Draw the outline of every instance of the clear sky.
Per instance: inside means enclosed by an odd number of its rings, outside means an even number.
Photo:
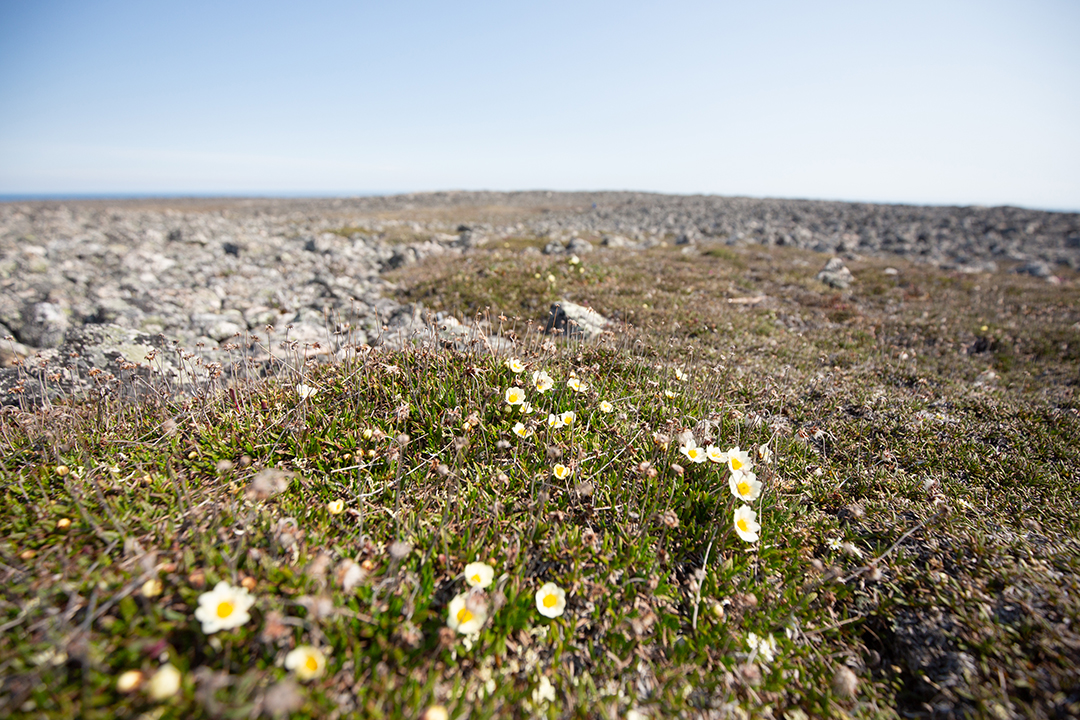
[[[1075,0],[847,2],[414,2],[274,1],[0,0],[0,193],[331,194],[458,189],[628,189],[667,192],[949,204],[1011,205],[1080,210],[1080,3]]]

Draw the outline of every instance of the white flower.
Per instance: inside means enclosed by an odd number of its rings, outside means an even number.
[[[564,423],[560,416],[553,414],[549,414],[547,423],[550,429],[558,429],[564,426]]]
[[[843,544],[841,540],[836,538],[826,538],[826,544],[831,550],[836,551],[841,550]]]
[[[541,393],[545,393],[553,387],[554,382],[550,376],[546,371],[534,371],[532,374],[532,380],[536,390]]]
[[[284,663],[287,669],[293,671],[300,680],[304,681],[320,677],[325,670],[326,659],[323,653],[318,649],[309,645],[300,645],[287,654]]]
[[[688,378],[688,374],[680,368],[675,368],[674,372],[677,379],[685,382]]]
[[[195,611],[195,616],[202,624],[203,632],[208,635],[218,631],[232,629],[247,623],[250,619],[249,610],[255,601],[244,587],[232,587],[227,581],[220,581],[212,591],[201,594],[198,599],[199,606]]]
[[[534,704],[546,703],[555,701],[555,688],[546,676],[541,676],[539,682],[538,687],[532,691],[532,699]]]
[[[478,588],[486,588],[492,584],[494,577],[494,568],[486,563],[480,562],[474,562],[466,565],[464,571],[466,581],[468,585]]]
[[[741,539],[747,542],[756,542],[759,538],[760,525],[756,521],[756,513],[748,506],[744,505],[735,511],[734,516],[734,525],[737,533]]]
[[[344,510],[344,501],[341,499],[337,499],[327,503],[327,511],[332,515],[340,515]]]
[[[771,633],[768,638],[760,637],[752,632],[747,635],[747,643],[751,650],[756,652],[758,657],[765,663],[769,663],[773,662],[777,648],[777,644],[774,637]]]
[[[548,582],[539,588],[536,594],[536,606],[541,615],[550,618],[555,618],[562,615],[566,607],[565,591],[554,583]]]
[[[576,413],[573,411],[567,411],[562,413],[560,417],[561,423],[566,426],[571,426],[576,420]]]
[[[767,465],[771,463],[772,457],[772,452],[767,444],[761,444],[758,449],[758,455],[762,462]]]
[[[697,445],[693,438],[690,438],[685,445],[680,446],[680,452],[694,463],[703,463],[707,458],[706,450]]]
[[[669,390],[664,390],[664,394],[667,398],[672,399],[676,398],[677,394],[673,391]]]
[[[144,677],[142,672],[138,670],[129,670],[122,673],[118,678],[116,682],[116,687],[118,692],[126,694],[136,690],[142,684]]]
[[[613,404],[606,400],[604,400],[599,403],[599,408],[601,412],[608,413],[613,412],[614,408]]]
[[[571,377],[567,382],[567,386],[572,390],[579,393],[586,390],[587,386],[583,383],[576,377]]]
[[[553,473],[555,477],[561,480],[567,478],[571,473],[570,468],[559,463],[555,465],[553,469]]]
[[[752,465],[752,461],[747,452],[740,450],[737,445],[727,451],[727,460],[729,468],[732,472],[738,471],[749,470]]]
[[[461,593],[454,597],[449,604],[447,626],[463,635],[469,635],[479,632],[486,620],[486,613],[482,610],[483,604],[477,604],[476,613],[467,606],[468,593]]]
[[[152,700],[163,700],[173,696],[181,689],[182,675],[180,671],[170,663],[166,663],[156,672],[147,685],[147,693]]]
[[[525,367],[523,363],[517,358],[513,357],[506,360],[506,365],[513,373],[518,374],[524,371]]]
[[[456,630],[462,635],[471,635],[480,631],[487,619],[487,613],[484,607],[484,603],[476,603],[473,609],[469,608],[469,593],[462,593],[450,601],[450,605],[447,609],[448,615],[445,624],[452,630]]]
[[[517,422],[514,426],[512,430],[516,435],[522,438],[527,438],[531,433],[529,429],[521,422]]]
[[[317,388],[301,383],[295,386],[296,391],[301,399],[307,399],[314,396],[318,392]]]
[[[524,414],[531,414],[535,412],[535,409],[530,402],[523,402],[519,407],[520,411]]]
[[[709,445],[706,449],[706,455],[711,462],[719,464],[727,464],[727,454],[720,450],[720,448],[714,445]]]
[[[580,263],[581,262],[579,257],[575,254],[571,256],[572,257],[568,260],[568,264],[572,265],[576,265]]]
[[[524,391],[518,387],[510,387],[505,392],[505,399],[506,403],[512,406],[519,405],[524,402]]]
[[[757,480],[755,473],[751,472],[733,471],[729,476],[729,485],[732,492],[735,496],[747,502],[751,502],[755,500],[760,496],[762,488],[761,482]]]

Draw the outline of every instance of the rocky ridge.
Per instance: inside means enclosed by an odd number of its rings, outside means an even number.
[[[932,207],[629,193],[452,192],[341,199],[191,199],[0,203],[0,337],[12,337],[0,346],[0,364],[9,366],[35,354],[37,359],[0,372],[0,401],[7,403],[93,387],[91,370],[106,365],[108,378],[153,367],[165,378],[210,377],[235,370],[240,359],[264,365],[271,356],[301,362],[307,356],[341,354],[359,346],[406,342],[418,333],[438,334],[444,342],[492,344],[499,341],[445,317],[432,330],[418,308],[401,305],[384,295],[383,271],[432,257],[460,254],[491,239],[526,236],[546,239],[546,252],[588,252],[596,242],[611,248],[644,248],[664,242],[787,245],[842,255],[895,253],[963,271],[994,272],[1001,262],[1051,280],[1058,264],[1080,269],[1080,215],[1010,208]],[[453,214],[483,215],[493,207],[491,222],[459,224]],[[397,214],[426,220],[388,219]]]

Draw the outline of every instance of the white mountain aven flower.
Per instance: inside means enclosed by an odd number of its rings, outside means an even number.
[[[560,416],[555,414],[549,414],[547,422],[549,429],[558,429],[563,427],[564,423]]]
[[[554,702],[556,698],[554,686],[546,676],[541,676],[537,687],[532,692],[532,699],[534,704],[538,705],[544,703]]]
[[[126,694],[137,690],[142,684],[144,680],[144,676],[142,672],[138,670],[129,670],[122,673],[117,679],[116,684],[116,688],[118,692]]]
[[[147,684],[146,691],[150,698],[157,701],[164,700],[178,693],[182,683],[182,673],[170,663],[166,663],[153,675]]]
[[[735,496],[746,502],[752,502],[760,496],[762,489],[762,483],[756,479],[756,474],[752,472],[735,471],[729,474],[729,485],[732,492]]]
[[[296,385],[295,388],[300,398],[305,400],[310,398],[317,394],[318,390],[317,388],[302,383]]]
[[[504,395],[506,403],[511,406],[516,406],[522,404],[525,398],[523,389],[518,387],[511,387],[506,390]]]
[[[531,403],[527,402],[524,402],[519,406],[519,410],[524,414],[533,414],[535,411],[535,409]]]
[[[598,406],[600,411],[606,413],[610,413],[615,409],[612,403],[606,400],[602,400]]]
[[[727,464],[727,454],[720,450],[720,448],[714,445],[708,445],[706,449],[706,457],[712,462],[718,464]]]
[[[567,382],[567,386],[572,390],[579,393],[584,392],[588,387],[583,383],[576,377],[571,377]]]
[[[338,515],[343,513],[344,509],[344,501],[341,499],[337,499],[327,503],[327,511],[332,515]]]
[[[761,527],[756,521],[756,513],[748,505],[744,505],[735,511],[734,516],[734,523],[735,529],[740,538],[747,542],[757,542],[759,538],[759,532]]]
[[[732,472],[749,470],[753,464],[747,452],[740,450],[737,445],[727,451],[727,460],[729,468]]]
[[[454,597],[449,604],[447,626],[463,635],[470,635],[480,631],[487,619],[486,614],[482,609],[483,605],[478,605],[475,612],[467,607],[466,601],[469,593],[461,593]]]
[[[286,669],[292,671],[302,682],[322,676],[326,666],[326,659],[324,654],[317,648],[310,645],[300,645],[287,654],[284,662]]]
[[[536,593],[536,605],[539,613],[544,616],[550,618],[557,618],[563,614],[566,606],[565,591],[554,583],[550,582],[540,587]]]
[[[474,562],[466,565],[464,571],[466,583],[472,587],[481,588],[486,588],[492,584],[494,577],[494,568],[486,563],[480,562]]]
[[[505,364],[510,371],[516,374],[522,373],[525,369],[525,365],[516,357],[513,357],[506,360]]]
[[[691,437],[686,444],[680,447],[680,452],[693,462],[699,464],[705,462],[707,458],[707,454],[706,449],[697,445]]]
[[[747,635],[747,643],[753,653],[755,650],[758,658],[767,664],[774,661],[777,648],[776,640],[772,634],[767,637],[761,637],[752,632]]]
[[[514,434],[521,438],[527,438],[532,433],[522,422],[518,422],[513,426],[512,430]]]
[[[554,385],[554,381],[546,371],[534,371],[532,374],[532,379],[535,389],[542,394],[551,390]]]
[[[664,390],[664,395],[669,399],[674,399],[677,397],[677,393],[671,390]]]
[[[555,465],[553,469],[553,473],[557,479],[563,480],[567,478],[571,473],[570,468],[560,463]]]
[[[773,454],[771,450],[768,446],[768,444],[761,444],[758,449],[758,456],[763,463],[767,465],[771,464]]]
[[[688,379],[688,374],[680,368],[675,368],[674,372],[677,379],[684,382]]]
[[[212,591],[201,594],[198,599],[199,606],[195,611],[195,616],[202,624],[203,632],[208,635],[221,630],[229,630],[245,624],[250,620],[249,610],[255,601],[246,588],[231,586],[227,581],[220,581]]]
[[[573,411],[567,411],[561,414],[560,419],[563,425],[567,426],[571,426],[576,420],[576,413]]]

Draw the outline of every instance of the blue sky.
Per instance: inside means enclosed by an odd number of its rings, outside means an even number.
[[[666,192],[951,204],[1008,204],[1080,210],[1080,2],[992,2],[596,2],[552,3],[182,2],[0,0],[0,193],[324,194],[455,189],[630,189]]]

